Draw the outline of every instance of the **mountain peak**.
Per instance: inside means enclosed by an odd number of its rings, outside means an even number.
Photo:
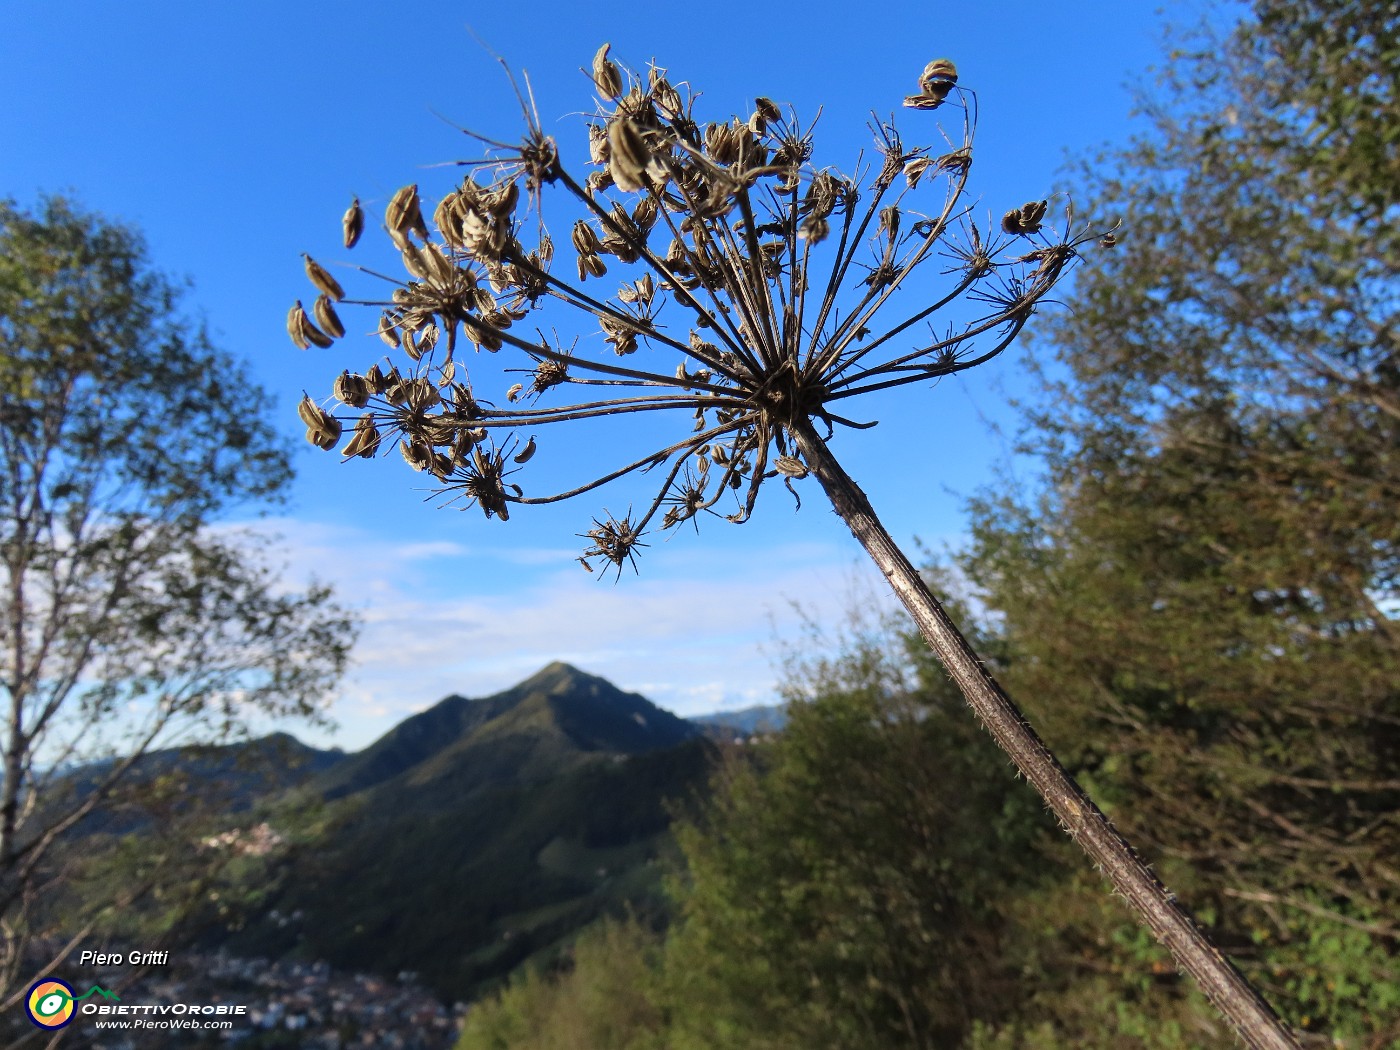
[[[403,721],[363,751],[348,757],[321,781],[328,799],[363,791],[392,780],[423,785],[449,775],[459,786],[538,779],[545,771],[587,759],[590,754],[636,754],[673,746],[696,734],[696,727],[635,694],[623,692],[610,682],[561,661],[553,661],[520,683],[491,696],[470,700],[456,694]]]
[[[518,683],[512,689],[520,690],[550,689],[575,682],[595,680],[596,676],[590,675],[565,662],[556,660],[551,662],[532,675]]]

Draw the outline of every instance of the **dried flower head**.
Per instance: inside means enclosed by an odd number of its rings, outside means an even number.
[[[810,474],[798,432],[811,423],[855,426],[841,402],[868,392],[936,379],[986,361],[1008,346],[1089,237],[1047,227],[1048,201],[1033,201],[1005,213],[1003,231],[1034,243],[1013,253],[1010,239],[984,243],[962,199],[971,166],[975,108],[951,60],[930,61],[905,105],[913,109],[957,108],[960,140],[951,150],[907,145],[891,122],[872,124],[881,164],[862,176],[814,164],[814,136],[787,107],[760,95],[750,113],[705,122],[695,115],[695,97],[654,66],[644,76],[617,65],[605,43],[586,73],[601,101],[580,132],[592,172],[572,173],[528,106],[525,132],[516,145],[480,138],[485,155],[463,163],[468,175],[437,198],[429,223],[418,185],[406,185],[388,200],[383,219],[405,275],[378,304],[378,329],[392,360],[336,380],[335,399],[360,414],[344,455],[365,458],[396,442],[409,467],[438,479],[442,489],[505,521],[512,506],[550,503],[582,494],[629,474],[652,472],[661,483],[638,514],[593,522],[586,560],[616,567],[633,562],[644,534],[717,512],[737,523],[748,519],[765,480],[780,478],[790,489]],[[682,433],[567,491],[528,495],[504,478],[548,449],[551,426],[583,419],[680,411],[690,423]],[[344,294],[335,278],[308,256],[305,271],[319,294],[310,318],[298,303],[288,316],[288,333],[298,347],[327,346],[346,331],[333,306]],[[477,350],[525,353],[525,378],[477,403],[462,339]],[[583,323],[568,352],[516,328],[534,312],[562,307]],[[547,200],[558,194],[585,213],[572,221],[560,265],[547,226]],[[935,256],[946,261],[941,292],[921,283],[917,306],[890,319],[895,293],[911,286]],[[303,413],[311,441],[328,448],[339,436],[339,421],[307,401]],[[916,335],[944,308],[960,317],[937,339],[919,341]],[[342,219],[344,244],[355,246],[364,224],[358,199]],[[611,296],[589,283],[610,275],[619,282]],[[942,130],[925,123],[923,141],[938,141]],[[532,433],[524,445],[512,433],[524,426]]]

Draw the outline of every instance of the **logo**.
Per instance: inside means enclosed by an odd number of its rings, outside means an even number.
[[[64,1027],[70,1023],[75,1012],[75,1004],[95,994],[110,1000],[119,998],[115,993],[94,985],[81,996],[77,996],[72,986],[60,979],[48,978],[35,983],[29,991],[25,1004],[26,1013],[33,1024],[43,1029],[56,1029]]]

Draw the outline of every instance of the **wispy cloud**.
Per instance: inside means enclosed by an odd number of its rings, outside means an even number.
[[[488,563],[503,569],[506,551],[484,550],[450,542],[399,543],[356,526],[284,518],[248,526],[258,533],[278,536],[271,549],[288,564],[287,586],[299,586],[312,576],[331,582],[363,616],[363,628],[348,675],[331,712],[342,728],[330,740],[348,749],[360,748],[403,718],[452,693],[480,696],[508,687],[553,660],[566,660],[685,716],[774,701],[773,647],[797,625],[797,607],[817,617],[835,617],[847,604],[853,581],[868,572],[834,546],[788,543],[775,550],[728,551],[720,563],[699,554],[671,559],[663,572],[601,583],[583,573],[565,552],[541,549],[511,550],[508,587],[483,577]]]

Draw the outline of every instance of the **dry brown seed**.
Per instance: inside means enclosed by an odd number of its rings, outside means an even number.
[[[600,243],[596,233],[590,225],[584,220],[577,220],[572,231],[572,243],[576,250],[583,254],[598,254]]]
[[[920,87],[926,93],[930,93],[934,85],[941,81],[956,83],[958,76],[956,66],[950,59],[940,58],[928,63],[919,79]]]
[[[1033,233],[1038,232],[1048,207],[1048,200],[1027,202],[1020,210],[1022,217],[1022,225],[1026,233]]]
[[[932,159],[927,157],[919,157],[911,160],[906,163],[903,170],[910,188],[916,187],[920,179],[933,163]]]
[[[341,436],[341,426],[340,421],[313,403],[305,394],[298,406],[298,415],[307,427],[307,440],[323,449],[331,449]]]
[[[419,249],[409,241],[405,240],[402,246],[402,259],[405,270],[413,277],[421,281],[427,281],[430,275],[427,266],[419,253]]]
[[[301,350],[309,349],[310,342],[305,333],[305,326],[306,320],[303,306],[299,299],[288,312],[286,325],[288,334],[294,344]]]
[[[1102,248],[1113,248],[1117,244],[1117,239],[1114,233],[1110,231],[1104,234],[1099,243]]]
[[[416,471],[427,471],[432,462],[433,454],[431,447],[420,441],[400,442],[400,448],[401,454],[406,463]]]
[[[643,188],[643,178],[649,158],[649,154],[641,131],[629,118],[616,118],[608,124],[610,150],[609,171],[618,188],[626,192],[634,192]]]
[[[513,457],[513,462],[519,464],[523,464],[529,461],[535,453],[536,449],[536,443],[533,436],[529,438],[526,445],[517,455]]]
[[[344,242],[346,249],[353,248],[358,241],[362,233],[364,220],[363,211],[356,196],[344,214],[342,220]]]
[[[378,327],[378,335],[389,347],[397,349],[401,344],[401,338],[400,319],[390,312],[386,312],[381,315]]]
[[[384,375],[377,362],[367,370],[364,377],[371,393],[376,394],[382,394],[386,386],[386,380]]]
[[[807,476],[809,472],[807,467],[793,456],[778,456],[774,462],[774,466],[780,474],[786,477],[799,479]]]
[[[488,205],[488,210],[495,219],[504,219],[514,212],[519,200],[519,184],[514,181],[510,181],[494,195]]]
[[[397,235],[395,240],[402,240],[407,231],[423,231],[422,236],[426,237],[426,226],[422,216],[417,184],[413,184],[402,188],[393,195],[386,209],[385,223],[392,235]]]
[[[415,411],[422,411],[435,406],[441,401],[441,396],[436,386],[427,378],[422,377],[406,381],[403,385],[408,406]]]
[[[606,42],[594,56],[592,67],[592,78],[603,98],[610,101],[618,98],[623,90],[623,79],[617,65],[608,58],[611,45]]]
[[[756,110],[767,122],[778,122],[781,118],[781,114],[779,108],[774,101],[766,97],[760,96],[756,98]]]
[[[651,86],[651,95],[658,111],[668,120],[674,121],[684,115],[684,103],[678,91],[663,77],[658,77]]]
[[[328,348],[333,345],[333,340],[313,324],[305,315],[304,310],[301,315],[301,330],[304,337],[312,344],[321,348]]]
[[[351,407],[359,408],[366,406],[370,393],[370,389],[365,377],[351,373],[347,370],[338,377],[333,387],[333,394],[341,402]]]
[[[316,425],[319,419],[318,409],[308,396],[304,394],[303,398],[298,404],[297,411],[299,417],[303,424],[309,427]]]
[[[506,395],[508,401],[513,402],[517,401],[524,387],[523,383],[516,383],[509,388]]]
[[[331,338],[342,338],[345,334],[345,330],[332,304],[329,296],[324,293],[317,298],[313,310],[316,320]]]
[[[373,413],[365,413],[357,423],[353,436],[341,453],[347,458],[357,457],[372,458],[378,450],[380,439],[380,434],[375,424]]]
[[[344,292],[339,283],[319,264],[307,254],[303,253],[306,274],[316,288],[323,293],[338,301],[344,298]]]

